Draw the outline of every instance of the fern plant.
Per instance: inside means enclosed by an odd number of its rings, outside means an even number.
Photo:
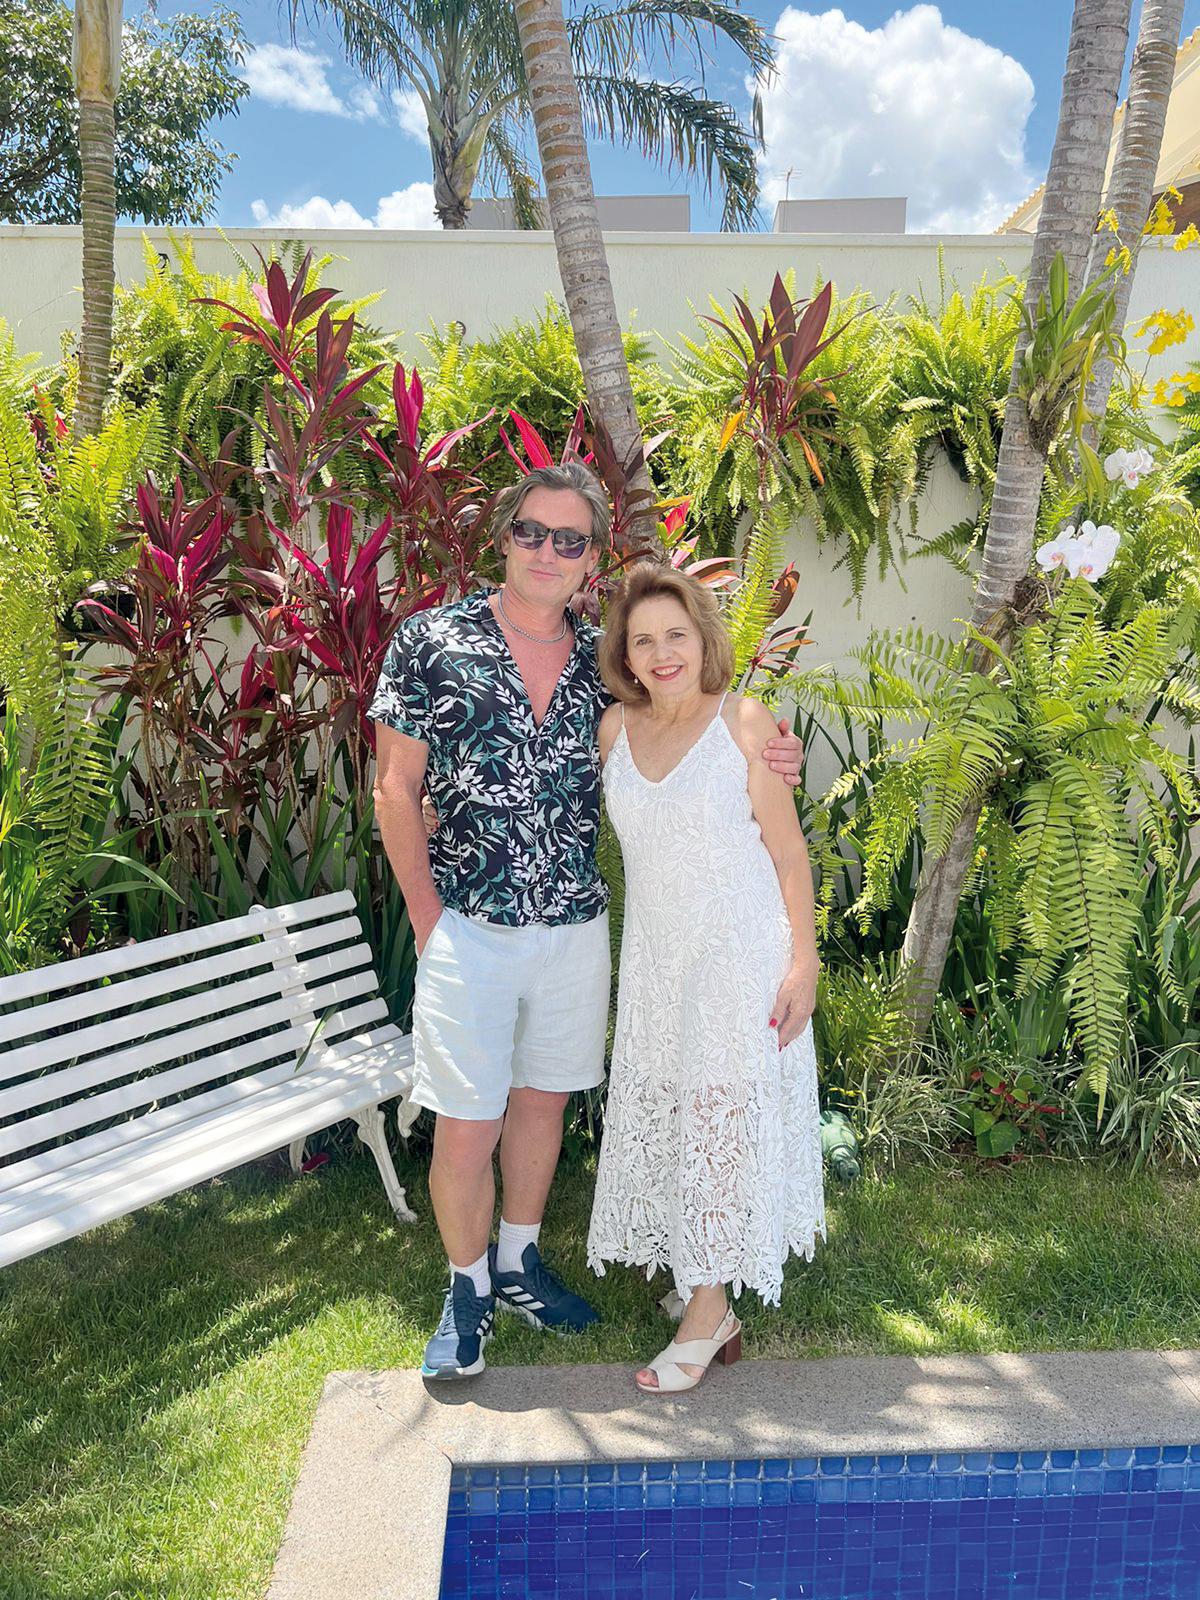
[[[923,537],[913,550],[914,555],[944,557],[966,573],[969,553],[981,540],[990,508],[1003,415],[1020,317],[1016,280],[1008,278],[992,283],[985,277],[966,294],[954,288],[949,294],[939,251],[939,302],[934,306],[922,294],[911,298],[909,310],[898,318],[895,346],[895,381],[898,394],[897,417],[923,463],[935,446],[940,447],[962,481],[980,493],[978,512],[938,534]]]
[[[12,701],[6,706],[0,733],[0,971],[9,974],[62,957],[68,942],[76,954],[94,930],[90,907],[98,897],[115,895],[150,882],[171,893],[156,875],[124,853],[126,841],[121,835],[106,835],[122,773],[116,751],[125,709],[119,704],[103,721],[91,716],[91,690],[86,681],[69,674],[63,678],[32,759],[29,754],[25,729]]]
[[[115,577],[128,568],[134,552],[120,525],[135,482],[163,451],[163,432],[156,407],[116,405],[100,432],[72,441],[66,434],[47,394],[25,391],[26,364],[17,356],[8,326],[0,321],[0,684],[15,710],[30,717],[35,741],[44,732],[62,688],[65,655],[71,647],[62,624],[88,585]]]
[[[1178,608],[1147,603],[1126,621],[1110,626],[1090,584],[1067,583],[1005,651],[978,632],[954,643],[916,629],[871,643],[858,657],[870,670],[865,680],[836,682],[819,674],[797,674],[787,687],[798,696],[880,730],[886,723],[919,724],[922,730],[904,751],[873,758],[878,775],[868,804],[843,827],[864,855],[862,885],[854,910],[864,920],[892,898],[895,872],[916,834],[925,850],[940,855],[968,809],[979,809],[974,865],[966,893],[983,896],[997,949],[1015,956],[1018,994],[1061,982],[1087,1083],[1102,1103],[1107,1072],[1123,1034],[1140,897],[1139,842],[1172,882],[1178,859],[1164,787],[1192,819],[1200,803],[1194,776],[1144,711],[1150,703],[1192,720],[1200,710],[1194,655],[1200,612],[1192,602]],[[1168,986],[1176,980],[1163,962],[1159,980]],[[976,650],[984,652],[985,669],[975,667]]]

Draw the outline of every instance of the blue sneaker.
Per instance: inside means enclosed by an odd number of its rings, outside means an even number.
[[[563,1335],[578,1333],[599,1322],[599,1315],[584,1299],[568,1290],[559,1277],[543,1262],[536,1244],[530,1242],[523,1251],[521,1271],[499,1272],[496,1265],[496,1245],[489,1247],[489,1267],[492,1287],[498,1306],[516,1314],[537,1328]]]
[[[476,1375],[485,1369],[484,1347],[493,1330],[495,1306],[493,1295],[477,1296],[471,1277],[455,1272],[446,1295],[438,1328],[426,1346],[421,1371],[422,1376],[433,1379],[452,1379]]]

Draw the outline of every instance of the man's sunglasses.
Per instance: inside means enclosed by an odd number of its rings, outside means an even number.
[[[512,537],[517,545],[528,550],[538,550],[549,536],[552,541],[555,553],[566,560],[578,559],[584,552],[590,542],[589,536],[574,529],[549,528],[534,520],[514,520],[511,526]]]

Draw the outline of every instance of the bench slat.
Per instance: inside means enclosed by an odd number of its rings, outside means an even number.
[[[184,1025],[202,1018],[220,1024],[227,1030],[252,1026],[259,1012],[242,1016],[239,1008],[270,1000],[278,1002],[283,984],[300,979],[308,989],[334,973],[365,965],[369,970],[372,954],[366,943],[327,952],[295,965],[286,976],[272,966],[249,978],[209,988],[181,999],[97,1022],[54,1039],[21,1046],[0,1056],[0,1083],[104,1049],[109,1053],[16,1089],[0,1090],[0,1118],[21,1104],[23,1092],[41,1085],[49,1086],[39,1101],[58,1098],[111,1077],[123,1076],[140,1068],[124,1064],[142,1048],[150,1054],[149,1065],[196,1047],[188,1045],[174,1051],[171,1044],[177,1033],[182,1039]],[[304,993],[288,999],[281,1019],[313,1006]],[[154,1035],[156,1040],[127,1050],[113,1049],[134,1040],[148,1041]]]
[[[241,971],[270,966],[283,949],[297,956],[311,954],[350,937],[360,942],[363,934],[357,916],[280,933],[190,962],[177,962],[154,973],[106,985],[99,985],[63,999],[52,1000],[0,1017],[0,1042],[58,1031],[95,1015],[112,1015],[145,1005],[149,1001],[179,990],[212,983]]]
[[[8,1116],[54,1100],[66,1099],[97,1085],[139,1073],[182,1056],[210,1052],[254,1030],[292,1024],[300,1010],[323,1010],[377,989],[374,973],[367,968],[320,988],[259,1005],[251,1012],[230,1013],[213,1020],[62,1071],[8,1088],[0,1097],[0,1116]]]
[[[325,920],[355,910],[354,895],[345,890],[312,899],[272,908],[255,908],[245,915],[158,938],[43,967],[0,979],[0,1007],[104,979],[232,943],[273,927],[290,928]]]
[[[377,1053],[356,1070],[343,1069],[341,1078],[323,1093],[294,1094],[294,1085],[283,1085],[258,1098],[258,1117],[234,1130],[220,1114],[199,1124],[178,1130],[174,1142],[164,1140],[152,1151],[129,1152],[114,1169],[81,1176],[89,1196],[47,1215],[39,1201],[24,1220],[18,1215],[0,1238],[0,1265],[4,1265],[275,1150],[373,1104],[406,1091],[411,1081],[411,1042],[406,1039]]]
[[[403,1040],[332,1060],[324,1070],[272,1086],[244,1102],[233,1102],[214,1114],[137,1140],[126,1148],[110,1151],[59,1172],[52,1184],[6,1192],[0,1214],[0,1234],[22,1226],[25,1221],[47,1217],[85,1202],[92,1192],[167,1169],[166,1177],[174,1179],[181,1162],[191,1155],[216,1149],[239,1149],[248,1141],[258,1147],[256,1154],[281,1148],[292,1136],[275,1131],[286,1118],[320,1116],[325,1107],[338,1107],[318,1126],[327,1126],[349,1113],[341,1107],[375,1103],[400,1091],[393,1087],[380,1091],[381,1062],[388,1061],[392,1075],[404,1068],[405,1087],[411,1074],[411,1046]],[[181,1176],[169,1186],[174,1191],[198,1180]],[[225,1161],[222,1171],[254,1157],[240,1156]]]
[[[137,1118],[135,1123],[123,1122],[0,1167],[0,1201],[11,1188],[51,1181],[57,1172],[107,1151],[129,1144],[132,1138],[143,1136],[196,1119],[234,1101],[246,1099],[263,1087],[295,1078],[297,1057],[309,1035],[306,1026],[287,1035],[296,1041],[295,1052],[284,1061],[249,1078],[232,1078],[213,1088],[166,1106],[159,1106]],[[331,1043],[308,1059],[319,1064],[341,1050],[382,1043],[403,1037],[393,1023],[386,1022],[387,1008],[382,1000],[375,998],[338,1011],[330,1022]],[[208,1076],[206,1062],[196,1063],[200,1083]],[[343,1039],[335,1046],[332,1040],[345,1033],[358,1034],[358,1039]],[[32,1128],[35,1119],[28,1119],[20,1128]],[[98,1104],[104,1096],[95,1096],[90,1104]],[[368,1030],[369,1023],[382,1024]],[[58,1112],[43,1114],[53,1118]]]
[[[311,1026],[306,1020],[285,1030],[148,1077],[138,1078],[107,1091],[70,1100],[64,1105],[0,1128],[0,1157],[33,1147],[44,1142],[203,1084],[217,1081],[286,1054],[292,1072],[311,1035]],[[321,1039],[331,1043],[340,1031],[333,1016],[322,1030]],[[376,1001],[373,1016],[386,1017],[386,1005]],[[319,1058],[319,1052],[314,1051],[309,1059]]]

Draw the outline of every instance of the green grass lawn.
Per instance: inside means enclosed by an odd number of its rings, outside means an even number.
[[[256,1600],[265,1590],[321,1384],[330,1370],[413,1365],[439,1307],[443,1265],[418,1161],[401,1174],[424,1221],[413,1229],[393,1224],[371,1161],[359,1158],[294,1181],[278,1166],[254,1169],[179,1197],[0,1273],[0,1595],[5,1600]],[[743,1303],[750,1356],[1015,1350],[1079,1347],[1200,1346],[1200,1184],[1187,1178],[1107,1173],[1081,1164],[1025,1163],[1009,1168],[920,1169],[830,1195],[830,1242],[811,1265],[791,1265],[781,1313]],[[502,1318],[488,1357],[492,1364],[581,1361],[642,1362],[664,1344],[670,1328],[653,1307],[664,1286],[616,1268],[599,1284],[587,1278],[583,1252],[591,1169],[563,1166],[544,1242],[571,1281],[589,1291],[606,1318],[597,1334],[566,1344]]]

